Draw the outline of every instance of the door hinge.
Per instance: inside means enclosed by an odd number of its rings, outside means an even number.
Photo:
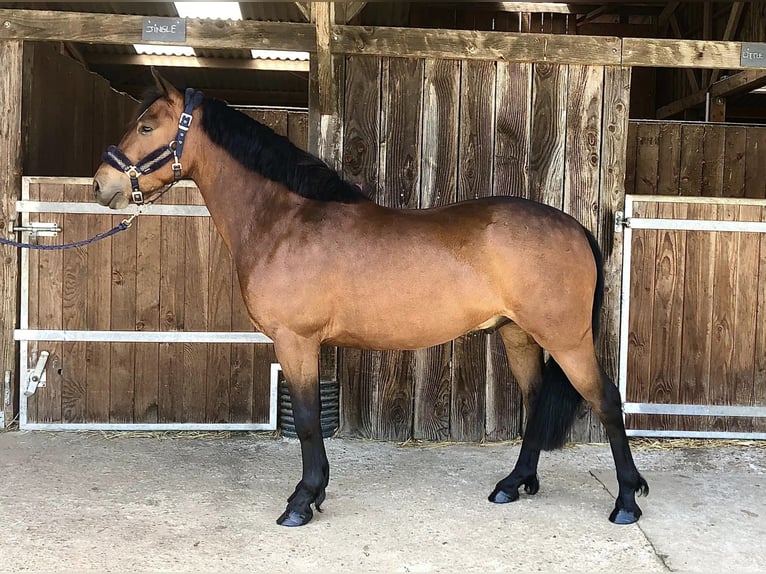
[[[27,374],[26,387],[23,394],[28,397],[34,394],[37,388],[46,386],[46,373],[45,368],[49,355],[49,351],[41,351],[35,367],[27,370]]]

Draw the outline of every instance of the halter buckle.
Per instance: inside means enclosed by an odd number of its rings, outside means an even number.
[[[131,165],[131,166],[126,167],[125,172],[129,177],[133,178],[137,178],[140,174],[139,170],[134,166]]]
[[[182,173],[182,165],[178,162],[174,162],[171,166],[173,171],[174,177],[176,180],[181,179]]]
[[[143,193],[139,190],[133,190],[132,193],[132,198],[134,203],[139,205],[144,203],[144,197]]]
[[[183,112],[180,116],[179,120],[178,129],[185,131],[189,131],[188,130],[192,122],[193,117],[190,113]]]

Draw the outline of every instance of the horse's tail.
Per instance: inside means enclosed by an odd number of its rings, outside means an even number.
[[[525,430],[525,439],[529,440],[531,447],[543,450],[551,450],[560,448],[564,445],[582,402],[582,397],[574,388],[559,365],[551,356],[544,366],[542,381],[536,396],[532,401],[533,406]],[[592,317],[592,328],[594,339],[597,335],[600,312],[603,301],[604,289],[603,258],[597,241],[589,231],[584,229],[593,254],[597,269],[597,277],[594,294]]]

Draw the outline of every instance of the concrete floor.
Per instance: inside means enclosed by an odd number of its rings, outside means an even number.
[[[326,441],[332,476],[325,508],[306,528],[280,528],[274,522],[299,477],[299,444],[295,441],[245,435],[153,437],[92,433],[0,433],[0,571],[258,571],[461,572],[510,571],[763,571],[766,567],[766,450],[763,444],[653,450],[636,444],[634,455],[651,488],[650,497],[639,500],[645,514],[637,525],[615,526],[607,521],[615,493],[611,457],[606,445],[583,445],[544,455],[540,467],[541,492],[507,505],[492,505],[485,500],[497,480],[507,474],[518,452],[518,445],[453,445],[427,448],[401,447],[396,444],[335,439]]]

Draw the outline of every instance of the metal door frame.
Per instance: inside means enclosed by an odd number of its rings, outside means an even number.
[[[631,269],[632,229],[766,233],[766,222],[745,222],[706,220],[693,220],[662,218],[633,218],[633,202],[642,202],[732,205],[742,205],[766,207],[766,200],[733,198],[693,197],[626,194],[624,212],[619,222],[624,228],[620,332],[619,376],[618,383],[623,402],[623,413],[698,416],[745,417],[766,417],[766,406],[701,405],[668,404],[627,402],[627,375]],[[728,439],[766,439],[766,433],[758,432],[661,430],[645,429],[630,429],[626,431],[629,436]]]
[[[163,342],[184,343],[272,343],[271,339],[262,333],[250,332],[106,331],[29,329],[29,306],[30,298],[29,275],[29,249],[21,249],[20,327],[14,330],[14,339],[20,344],[19,361],[19,429],[24,430],[101,430],[124,431],[169,431],[174,430],[203,431],[246,431],[275,430],[277,426],[277,408],[279,363],[272,363],[270,373],[269,423],[37,423],[28,421],[27,398],[28,345],[30,341],[155,343]],[[29,185],[35,183],[46,183],[92,185],[92,178],[66,177],[36,177],[24,176],[22,180],[22,199],[16,202],[16,210],[24,226],[29,225],[29,213],[59,213],[74,214],[133,215],[138,207],[132,205],[122,210],[113,210],[95,203],[53,202],[29,201]],[[210,217],[207,208],[202,205],[152,205],[144,207],[141,217],[171,216]],[[120,240],[118,236],[110,240]]]

